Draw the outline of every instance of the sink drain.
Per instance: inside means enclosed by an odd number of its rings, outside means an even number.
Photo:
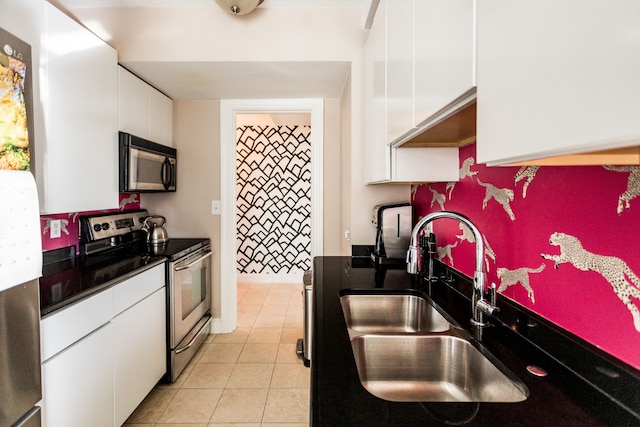
[[[545,377],[548,375],[547,371],[540,367],[534,365],[530,365],[526,368],[529,373],[530,373],[536,376],[541,377]]]

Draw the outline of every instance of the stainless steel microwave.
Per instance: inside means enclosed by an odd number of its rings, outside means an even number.
[[[177,150],[124,132],[119,132],[119,192],[171,192],[176,191]]]

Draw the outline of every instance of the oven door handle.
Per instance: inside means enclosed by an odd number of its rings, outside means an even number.
[[[209,318],[205,323],[200,329],[185,346],[175,350],[176,355],[181,353],[187,350],[193,346],[203,330],[210,325],[211,321],[211,317],[209,317]]]
[[[208,251],[206,254],[193,261],[187,265],[185,266],[180,266],[174,267],[175,272],[176,271],[180,271],[191,268],[193,266],[206,258],[211,256],[212,255],[212,251]]]

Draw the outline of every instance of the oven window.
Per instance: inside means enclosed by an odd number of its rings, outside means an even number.
[[[185,277],[183,282],[181,283],[182,297],[182,318],[183,320],[197,307],[206,299],[206,277],[207,271],[206,267],[202,267],[202,268],[191,270],[191,274]]]

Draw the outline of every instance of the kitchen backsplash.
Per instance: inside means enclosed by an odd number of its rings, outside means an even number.
[[[108,212],[127,211],[140,209],[140,194],[136,193],[126,194],[122,193],[119,198],[119,208],[111,210],[84,212],[69,213],[46,215],[41,215],[40,218],[43,251],[46,251],[71,246],[75,246],[77,251],[79,251],[79,225],[78,218],[83,215],[88,215],[96,213]],[[50,220],[61,220],[61,238],[50,239]]]
[[[475,143],[460,149],[460,181],[455,183],[433,183],[412,186],[412,199],[415,219],[435,211],[446,210],[459,212],[469,217],[481,231],[485,242],[485,261],[489,282],[497,285],[499,292],[630,365],[640,369],[640,252],[636,239],[640,226],[640,195],[640,167],[630,166],[528,167],[489,167],[475,163]],[[453,220],[445,219],[433,222],[437,240],[438,259],[469,276],[473,276],[475,264],[473,235]]]

